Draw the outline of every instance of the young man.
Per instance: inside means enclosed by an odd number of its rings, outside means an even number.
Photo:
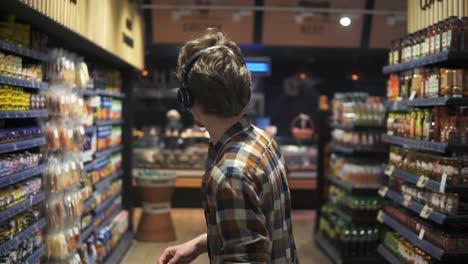
[[[208,252],[211,263],[298,263],[291,221],[290,194],[288,186],[285,161],[276,143],[270,135],[249,123],[244,117],[244,109],[250,100],[251,76],[245,65],[238,46],[220,32],[210,29],[200,37],[186,43],[179,54],[178,65],[178,74],[181,84],[178,95],[181,106],[191,109],[196,124],[207,129],[210,135],[210,143],[205,173],[202,183],[202,200],[207,226],[207,233],[183,244],[167,248],[159,259],[159,264],[174,264],[189,263],[203,253]]]

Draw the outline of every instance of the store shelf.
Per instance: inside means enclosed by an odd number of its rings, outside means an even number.
[[[84,201],[83,204],[83,213],[88,212],[91,210],[92,205],[95,201],[94,197],[92,195],[91,197]]]
[[[122,176],[123,175],[123,171],[119,171],[107,177],[94,185],[95,189],[101,192],[103,192],[107,191],[110,186],[110,183],[114,180]]]
[[[95,156],[97,158],[95,159],[100,158],[106,156],[108,156],[112,154],[123,150],[123,146],[122,145],[118,145],[120,146],[111,147],[101,151],[96,152]]]
[[[104,264],[113,264],[120,263],[130,248],[133,240],[133,234],[131,231],[127,231],[121,238],[116,248],[112,251],[110,255],[109,254],[104,262]]]
[[[121,93],[110,92],[105,90],[99,89],[98,88],[95,92],[96,95],[102,96],[111,97],[119,99],[121,99],[125,98],[125,94]]]
[[[84,89],[82,91],[81,89],[78,93],[79,95],[84,96],[88,96],[88,97],[92,96],[96,96],[96,91],[92,90]]]
[[[93,160],[89,162],[84,165],[84,170],[85,172],[89,172],[93,169],[95,164],[95,160]]]
[[[90,126],[92,127],[86,127],[85,130],[86,133],[94,133],[96,131],[96,127],[94,126]]]
[[[468,61],[468,52],[454,52],[444,51],[434,55],[426,56],[423,58],[418,59],[407,62],[394,65],[391,65],[383,67],[383,73],[385,74],[402,71],[409,70],[415,68],[426,66],[431,66],[436,64],[453,65],[457,66],[458,64]]]
[[[110,197],[106,200],[97,206],[94,211],[95,213],[95,218],[99,218],[99,216],[103,213],[121,196],[122,192],[120,191],[114,195]]]
[[[333,142],[329,144],[331,145],[330,146],[333,151],[338,152],[345,154],[370,154],[374,155],[379,154],[385,154],[389,151],[385,148],[376,146],[372,146],[344,145],[337,143]]]
[[[4,210],[0,212],[0,222],[2,222],[20,213],[29,209],[34,205],[35,205],[44,200],[46,196],[44,192],[39,192],[39,193],[31,195],[25,200],[21,202],[16,205]]]
[[[40,118],[47,117],[48,115],[48,111],[44,109],[42,110],[1,110],[0,113],[0,119],[6,119],[35,118]]]
[[[128,68],[136,69],[135,67],[121,58],[105,49],[101,46],[85,37],[72,29],[67,27],[36,9],[32,8],[23,1],[11,0],[2,0],[2,10],[6,10],[10,13],[15,14],[18,19],[25,23],[32,25],[51,38],[58,40],[61,46],[73,51],[82,56],[89,58],[93,58],[93,60],[105,62],[108,65],[112,65],[115,69]]]
[[[175,173],[177,177],[196,177],[201,179],[205,172],[204,170],[199,170],[195,169],[193,170],[175,169],[156,169],[158,172],[163,173]]]
[[[41,258],[45,255],[47,250],[45,245],[42,245],[37,249],[28,257],[23,261],[22,260],[21,264],[34,264],[38,263]]]
[[[44,165],[39,165],[39,166],[20,172],[14,174],[6,175],[1,175],[0,178],[0,188],[19,182],[30,178],[38,175],[42,173],[45,167]]]
[[[437,259],[441,261],[449,261],[464,260],[468,259],[468,252],[451,253],[447,252],[424,239],[419,239],[418,235],[414,233],[410,230],[391,217],[384,213],[383,216],[383,222],[388,226],[400,234],[412,244],[418,247],[425,252]]]
[[[396,101],[388,101],[386,104],[389,109],[394,110],[403,109],[409,107],[419,107],[442,106],[463,106],[468,105],[468,97],[439,97],[435,98],[420,98],[412,100],[406,100],[408,99]]]
[[[343,219],[348,222],[352,222],[358,224],[363,224],[376,223],[377,221],[376,217],[377,215],[377,210],[372,214],[367,213],[369,212],[364,212],[357,210],[345,210],[341,208],[330,202],[329,203],[329,204],[333,209],[336,213],[338,215]]]
[[[385,245],[380,244],[377,250],[378,252],[388,263],[393,264],[403,264],[391,251],[384,246]]]
[[[290,189],[293,190],[315,190],[317,187],[317,180],[315,179],[300,179],[288,178],[288,184]]]
[[[382,137],[382,141],[391,144],[398,145],[403,147],[415,150],[436,152],[440,153],[455,152],[465,152],[468,148],[468,144],[452,144],[437,142],[418,140],[383,134]]]
[[[314,239],[317,244],[335,264],[373,264],[378,263],[383,260],[378,256],[362,256],[358,257],[352,256],[341,256],[340,252],[336,250],[336,248],[331,244],[329,240],[318,233],[314,235]]]
[[[44,89],[48,88],[48,84],[45,82],[41,82],[25,80],[23,79],[6,76],[0,75],[0,84],[7,85],[22,87],[26,88],[39,89]]]
[[[429,179],[426,184],[424,188],[437,192],[445,193],[446,192],[454,192],[459,194],[468,194],[468,185],[445,185],[445,187],[439,182]],[[411,173],[398,169],[394,169],[392,175],[395,177],[402,179],[408,183],[417,184],[420,178],[420,176]]]
[[[107,126],[118,125],[122,125],[124,123],[122,119],[121,121],[120,119],[118,120],[96,120],[95,122],[96,126]]]
[[[335,124],[331,124],[331,127],[336,129],[340,129],[350,131],[356,131],[361,130],[365,131],[372,130],[386,130],[386,127],[382,125],[351,125]]]
[[[346,190],[350,192],[356,192],[365,193],[363,192],[377,193],[377,191],[379,187],[378,185],[374,186],[369,186],[363,187],[359,186],[355,186],[350,183],[344,182],[337,178],[331,175],[328,178],[331,183]]]
[[[17,247],[20,243],[26,239],[27,239],[32,236],[34,236],[35,233],[40,230],[46,226],[46,222],[45,218],[42,218],[42,219],[38,221],[24,230],[8,241],[0,245],[0,252],[7,252],[13,248]]]
[[[124,209],[121,206],[116,209],[114,209],[112,213],[108,217],[101,221],[99,225],[95,226],[95,230],[99,232],[99,230],[101,230],[110,224],[113,219]],[[96,219],[100,218],[98,217],[94,218]]]
[[[305,179],[303,180],[310,179],[316,179],[317,177],[317,173],[314,169],[313,171],[288,171],[288,179]]]
[[[81,232],[80,236],[80,240],[81,244],[85,243],[85,242],[89,237],[95,230],[93,223],[91,223],[86,229]]]
[[[28,149],[41,146],[45,144],[46,142],[45,138],[43,137],[39,137],[41,138],[36,138],[27,140],[0,144],[0,154],[5,153],[11,152],[15,151]]]
[[[28,58],[37,60],[42,61],[47,61],[49,56],[45,53],[33,50],[26,48],[22,48],[12,43],[2,40],[0,40],[0,50],[6,52],[13,54],[18,55],[24,58]]]
[[[439,212],[435,211],[430,212],[429,216],[426,218],[436,223],[441,224],[451,223],[458,222],[464,222],[468,221],[468,215],[447,215]],[[396,203],[407,208],[413,212],[419,215],[425,206],[415,201],[406,202],[409,205],[405,205],[405,200],[403,196],[397,192],[389,189],[386,196]]]

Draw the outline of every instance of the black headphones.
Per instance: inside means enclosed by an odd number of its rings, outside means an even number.
[[[245,65],[244,59],[243,59],[242,55],[235,51],[229,47],[224,45],[216,45],[198,51],[190,57],[187,64],[183,67],[182,72],[182,79],[179,88],[177,92],[177,96],[178,102],[180,107],[184,109],[189,109],[193,106],[194,98],[189,89],[188,84],[188,76],[193,66],[200,56],[211,50],[221,48],[225,48],[231,51],[240,58]],[[249,87],[249,99],[250,101],[251,92]]]

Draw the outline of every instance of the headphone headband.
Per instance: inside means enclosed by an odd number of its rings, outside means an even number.
[[[215,45],[198,51],[191,56],[187,63],[182,70],[182,78],[180,87],[178,90],[178,102],[181,107],[185,109],[191,108],[193,104],[193,96],[188,88],[188,76],[193,66],[200,56],[211,50],[222,48],[224,48],[232,52],[239,57],[242,61],[245,66],[245,61],[240,53],[225,45]],[[250,98],[250,92],[249,94],[249,100]]]

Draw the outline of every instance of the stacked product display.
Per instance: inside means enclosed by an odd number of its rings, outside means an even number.
[[[62,50],[52,50],[50,54],[50,60],[47,73],[49,78],[50,87],[45,93],[50,119],[44,126],[47,139],[47,161],[44,173],[44,186],[48,193],[45,209],[47,217],[47,233],[45,239],[48,261],[63,263],[81,263],[77,250],[80,243],[80,220],[83,209],[83,204],[79,184],[84,172],[81,155],[81,145],[84,139],[84,128],[81,122],[84,106],[83,99],[77,95],[77,84],[86,82],[86,80],[76,80],[84,77],[78,73],[84,70],[79,64],[74,55]]]
[[[379,190],[379,194],[387,199],[388,203],[379,213],[377,219],[390,227],[377,251],[391,263],[464,263],[468,258],[468,224],[468,162],[467,158],[468,146],[468,70],[459,65],[466,65],[468,37],[467,19],[453,17],[411,35],[406,41],[406,49],[401,56],[395,51],[392,66],[384,67],[384,72],[391,73],[387,92],[392,108],[387,124],[387,133],[382,136],[382,140],[393,145],[390,149],[389,162],[385,173],[389,178]],[[410,45],[420,45],[424,50],[420,55],[411,53],[408,39],[421,41],[422,45],[417,42]],[[418,63],[409,64],[404,61]],[[424,59],[433,56],[431,60]]]
[[[380,141],[379,135],[384,128],[385,108],[380,97],[369,96],[364,93],[336,94],[333,101],[333,126],[331,147],[333,152],[330,162],[330,174],[328,179],[331,184],[328,191],[328,202],[321,208],[316,242],[335,263],[376,263],[379,259],[376,250],[381,231],[380,225],[376,219],[377,212],[381,207],[382,199],[377,194],[380,179],[383,173],[382,163],[385,159],[385,149]]]
[[[44,236],[46,221],[41,205],[47,196],[43,190],[44,182],[40,176],[44,169],[44,154],[38,147],[45,145],[44,130],[36,118],[43,118],[49,116],[45,107],[45,98],[41,91],[47,88],[47,83],[42,82],[43,76],[42,64],[46,58],[46,54],[29,48],[42,46],[38,39],[33,37],[31,30],[28,25],[16,22],[14,16],[0,16],[0,23],[0,168],[0,263],[36,263],[45,255]]]
[[[81,219],[81,227],[80,255],[90,263],[99,263],[111,261],[113,253],[118,245],[128,244],[130,236],[128,232],[128,212],[123,210],[122,199],[122,190],[123,186],[122,179],[123,174],[122,165],[122,127],[123,123],[122,114],[122,100],[125,96],[120,92],[121,82],[119,71],[106,69],[93,65],[90,69],[89,81],[79,92],[84,98],[85,113],[82,121],[85,126],[85,138],[82,145],[82,149],[85,172],[85,176],[81,183],[81,190],[84,203],[84,213]],[[118,224],[119,228],[115,229],[116,219],[120,219]]]

